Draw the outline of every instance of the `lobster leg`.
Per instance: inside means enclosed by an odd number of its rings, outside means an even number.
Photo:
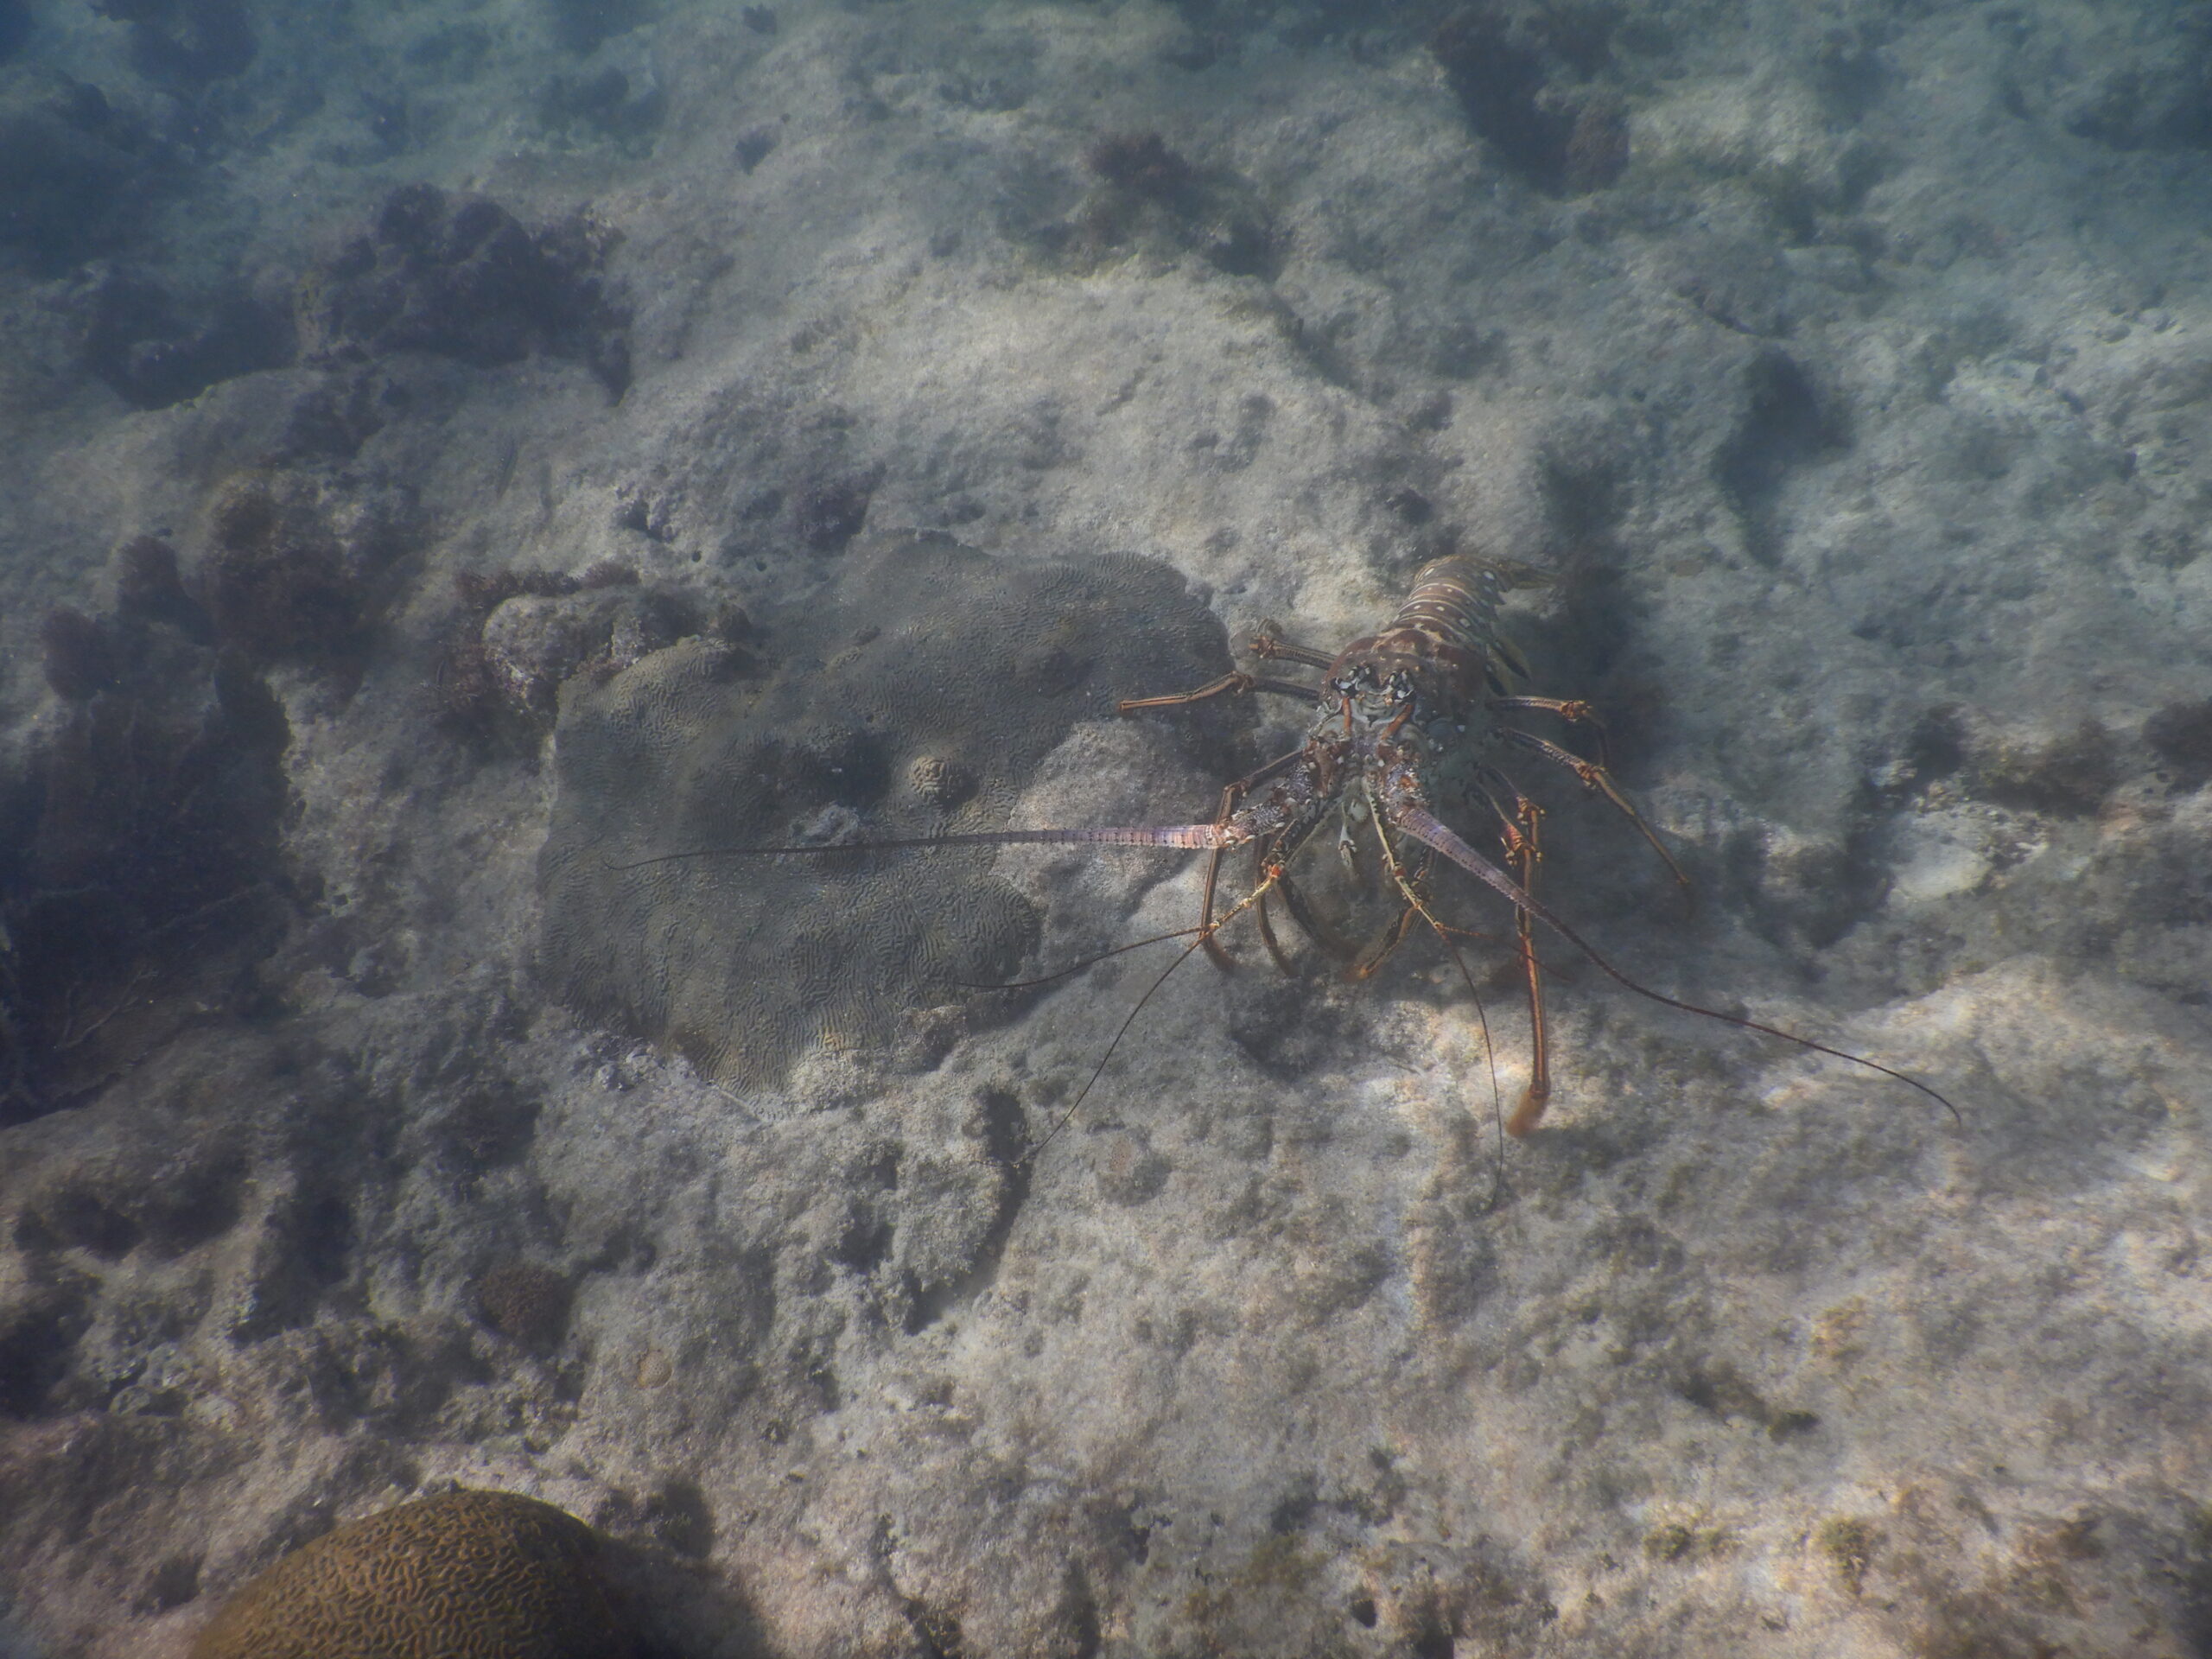
[[[1287,661],[1324,670],[1332,667],[1337,659],[1328,654],[1286,642],[1269,634],[1262,633],[1254,637],[1247,647],[1254,654],[1266,659]],[[1309,690],[1303,694],[1310,697],[1314,694]]]
[[[1516,906],[1516,950],[1525,980],[1531,1014],[1532,1060],[1529,1084],[1507,1129],[1517,1138],[1534,1128],[1545,1109],[1550,1090],[1548,1022],[1540,963],[1534,951],[1532,912]],[[1541,849],[1538,827],[1541,810],[1521,791],[1505,773],[1484,764],[1478,769],[1488,782],[1475,785],[1499,819],[1506,852],[1524,895],[1532,893]],[[1510,815],[1491,791],[1490,785],[1495,785],[1514,802]]]
[[[1200,939],[1209,958],[1224,970],[1234,967],[1233,960],[1219,943],[1213,914],[1223,847],[1216,846],[1210,853],[1204,884]],[[1225,826],[1244,794],[1295,765],[1306,753],[1302,748],[1279,756],[1245,778],[1228,785],[1224,789],[1216,824]],[[1258,918],[1262,936],[1279,963],[1284,960],[1268,924],[1266,893],[1270,884],[1260,880],[1263,860],[1260,845],[1255,842],[1255,891],[1258,897]],[[1173,702],[1182,699],[1148,699],[1147,702]],[[1121,707],[1143,706],[1124,703]]]
[[[1296,971],[1276,937],[1272,923],[1268,896],[1263,893],[1254,912],[1262,941],[1281,971],[1287,975]],[[1274,856],[1280,837],[1254,844],[1253,866],[1255,886],[1261,880],[1270,857]],[[1285,901],[1290,907],[1294,918],[1312,931],[1304,917],[1302,901],[1297,897],[1286,870],[1278,879]]]
[[[1410,903],[1402,907],[1397,917],[1379,941],[1345,969],[1345,978],[1357,983],[1372,977],[1408,937],[1418,912]],[[1426,879],[1431,860],[1425,849],[1421,867],[1414,872],[1412,880],[1415,885]],[[1378,835],[1384,833],[1378,828]]]
[[[1539,713],[1553,715],[1575,727],[1589,729],[1597,741],[1599,764],[1610,767],[1611,761],[1606,729],[1591,703],[1580,699],[1560,699],[1519,696],[1499,696],[1490,698],[1485,704],[1490,710],[1499,713]]]
[[[1541,969],[1533,947],[1533,917],[1525,907],[1516,912],[1516,949],[1524,974],[1531,1019],[1531,1058],[1529,1082],[1506,1128],[1516,1139],[1527,1135],[1539,1122],[1548,1104],[1551,1086],[1548,1058],[1548,1034]],[[1539,838],[1540,809],[1524,797],[1517,801],[1517,822],[1509,837],[1508,848],[1522,892],[1532,893],[1541,854]]]
[[[1309,824],[1301,831],[1279,830],[1254,843],[1256,914],[1262,938],[1280,969],[1287,975],[1296,974],[1296,966],[1281,947],[1269,918],[1268,890],[1278,887],[1290,915],[1309,938],[1330,953],[1347,961],[1356,953],[1356,948],[1347,944],[1313,914],[1301,891],[1293,883],[1287,868],[1319,831],[1319,824]]]
[[[1224,849],[1217,847],[1210,851],[1203,886],[1200,939],[1206,955],[1217,967],[1225,970],[1233,967],[1233,961],[1218,941],[1213,918],[1216,892]],[[1217,820],[1217,824],[1228,822],[1246,785],[1241,783],[1233,783],[1224,788]]]
[[[1248,695],[1262,691],[1310,700],[1313,690],[1287,682],[1234,671],[1190,692],[1118,701],[1116,711],[1126,716],[1140,710],[1185,706],[1224,695]],[[1210,853],[1204,885],[1200,940],[1206,955],[1219,969],[1230,969],[1234,962],[1218,939],[1213,916],[1223,849],[1217,847]],[[1255,786],[1288,768],[1305,754],[1302,748],[1278,758],[1252,774],[1224,787],[1217,823],[1225,824],[1244,795]],[[1279,964],[1285,961],[1269,924],[1266,898],[1267,887],[1259,883],[1261,849],[1255,844],[1255,893],[1259,894],[1257,918],[1263,940]]]
[[[1575,773],[1581,784],[1602,795],[1633,824],[1665,865],[1679,887],[1688,890],[1691,882],[1656,833],[1613,781],[1605,766],[1577,755],[1554,743],[1534,734],[1509,728],[1499,728],[1498,737]]]

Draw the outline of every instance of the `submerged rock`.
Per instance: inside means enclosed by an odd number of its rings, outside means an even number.
[[[739,845],[894,839],[997,826],[1031,772],[1080,720],[1109,715],[1118,697],[1191,688],[1218,675],[1225,644],[1218,624],[1166,568],[1131,559],[1077,566],[997,561],[938,536],[893,537],[853,554],[835,592],[761,624],[758,659],[704,638],[656,652],[602,683],[571,679],[562,692],[553,823],[540,865],[546,965],[563,997],[585,1014],[675,1049],[715,1076],[765,1081],[809,1047],[895,1047],[922,1011],[971,999],[977,988],[1011,979],[1038,934],[1033,908],[975,849],[886,858],[666,860],[668,854]]]

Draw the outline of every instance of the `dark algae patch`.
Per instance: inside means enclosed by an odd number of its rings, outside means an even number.
[[[505,207],[489,199],[416,183],[391,192],[370,223],[349,236],[303,279],[298,301],[303,346],[318,359],[335,364],[356,357],[413,350],[448,357],[481,369],[515,362],[536,351],[582,359],[616,398],[628,387],[627,309],[601,274],[616,239],[605,227],[582,216],[537,230],[527,229]]]
[[[194,1017],[251,1001],[250,968],[280,938],[288,906],[280,876],[279,828],[287,793],[282,759],[291,738],[285,715],[246,656],[222,647],[205,608],[188,594],[167,544],[142,538],[122,552],[115,609],[98,617],[65,607],[46,617],[39,638],[45,678],[65,706],[22,777],[7,780],[0,807],[0,907],[9,949],[0,961],[0,1054],[6,1093],[0,1122],[38,1114],[99,1085]]]
[[[1432,35],[1429,48],[1473,130],[1510,166],[1542,190],[1556,194],[1578,195],[1604,188],[1618,179],[1628,161],[1630,129],[1627,111],[1599,79],[1611,60],[1611,17],[1606,10],[1596,6],[1484,4],[1461,8],[1446,17]]]

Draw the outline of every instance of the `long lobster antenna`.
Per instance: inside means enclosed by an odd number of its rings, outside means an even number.
[[[623,871],[706,857],[814,855],[927,848],[997,846],[1027,844],[1103,844],[1155,847],[1191,850],[1216,850],[1243,844],[1245,840],[1215,823],[1169,826],[1012,830],[845,842],[709,847],[675,851],[626,862],[608,862],[608,868]]]
[[[1843,1060],[1902,1083],[1939,1103],[1961,1126],[1964,1119],[1955,1105],[1935,1089],[1904,1072],[1773,1026],[1668,996],[1641,983],[1614,966],[1560,916],[1489,861],[1425,809],[1402,802],[1390,807],[1390,822],[1494,890],[1523,913],[1553,929],[1589,959],[1603,973],[1634,994],[1662,1005],[1771,1036],[1802,1048]]]

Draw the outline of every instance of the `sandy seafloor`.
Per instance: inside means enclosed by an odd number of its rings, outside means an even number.
[[[230,1589],[333,1523],[454,1481],[544,1497],[612,1538],[660,1655],[2187,1655],[2212,1643],[2211,561],[2198,520],[2212,490],[2212,42],[2190,7],[1719,1],[1487,13],[1531,67],[1522,117],[1578,109],[1628,148],[1586,162],[1476,130],[1429,42],[1444,9],[1120,2],[360,6],[32,2],[6,22],[0,563],[10,1093],[0,1136],[0,1653],[175,1656]],[[1956,1102],[1638,1001],[1567,962],[1553,989],[1559,1090],[1543,1129],[1504,1147],[1467,989],[1420,940],[1364,985],[1276,975],[1247,931],[1234,975],[1192,961],[1147,1003],[1074,1122],[1027,1163],[1152,976],[1120,960],[1015,1002],[952,994],[883,1039],[799,1040],[790,1067],[564,1007],[538,874],[550,823],[638,822],[650,774],[560,772],[556,727],[683,662],[776,664],[779,627],[914,531],[1012,562],[1164,561],[1236,640],[1263,620],[1332,647],[1380,621],[1423,558],[1457,545],[1556,571],[1513,613],[1540,693],[1593,697],[1611,718],[1620,771],[1696,880],[1694,911],[1606,809],[1552,791],[1546,891],[1632,974],[1909,1071]],[[1205,819],[1228,777],[1295,739],[1287,705],[1266,725],[1084,719],[963,824]],[[959,864],[1035,906],[1029,973],[1195,917],[1198,861],[1073,849]],[[496,201],[566,321],[543,316],[349,238],[414,183]],[[1509,1109],[1526,1062],[1500,915],[1438,880],[1470,943]],[[1001,640],[976,751],[1067,704],[1092,641],[1042,667]],[[734,936],[650,971],[792,987],[798,960]],[[779,935],[859,907],[860,876],[784,873]],[[379,272],[432,315],[413,330],[332,299]],[[639,584],[550,592],[612,560]],[[810,810],[852,804],[800,755]]]

